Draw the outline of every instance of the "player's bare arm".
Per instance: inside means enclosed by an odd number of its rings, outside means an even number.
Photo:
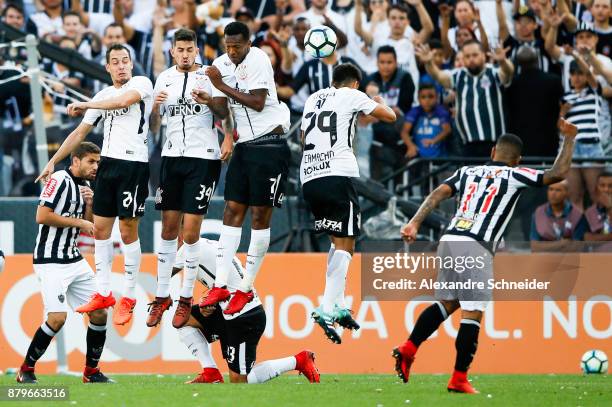
[[[93,129],[92,125],[83,122],[73,131],[72,131],[64,141],[58,150],[49,161],[48,163],[36,179],[35,182],[43,181],[45,184],[54,171],[54,167],[56,163],[61,161],[69,155],[85,138],[89,132]]]
[[[553,184],[564,180],[570,169],[572,156],[574,148],[575,140],[578,130],[576,126],[563,119],[560,119],[558,124],[560,132],[564,136],[561,150],[557,156],[552,167],[544,172],[543,179],[543,184],[548,185]]]
[[[230,111],[228,112],[228,116],[222,121],[222,125],[224,133],[224,139],[221,145],[221,160],[224,161],[228,160],[231,156],[234,146],[234,141],[233,137],[234,131],[233,118]]]
[[[94,192],[90,187],[86,186],[79,186],[80,192],[86,205],[85,210],[82,218],[90,222],[93,222],[93,200]]]
[[[397,118],[396,114],[392,108],[386,105],[384,99],[380,96],[374,96],[372,99],[378,103],[378,105],[369,115],[381,121],[388,123],[394,123]]]
[[[149,119],[149,127],[151,131],[155,133],[159,131],[161,123],[160,106],[166,101],[168,97],[168,93],[165,91],[160,91],[155,97],[151,113]]]
[[[442,184],[429,194],[419,208],[415,215],[407,224],[402,227],[401,232],[402,238],[408,242],[415,241],[419,227],[422,223],[433,210],[438,206],[440,202],[452,197],[453,193],[451,187],[445,184]]]
[[[229,114],[229,109],[227,103],[227,98],[223,97],[213,97],[205,91],[198,89],[194,89],[191,94],[192,98],[198,103],[203,104],[209,107],[213,114],[221,119],[225,119]]]
[[[67,113],[71,116],[78,116],[84,113],[88,109],[113,110],[126,108],[134,104],[139,102],[142,98],[141,94],[135,90],[131,90],[120,96],[104,100],[72,103],[67,106]]]
[[[234,100],[258,112],[264,111],[263,110],[268,93],[268,89],[256,89],[252,90],[248,93],[244,93],[229,86],[223,82],[221,74],[217,67],[213,66],[209,66],[205,72],[211,82],[216,88]]]
[[[93,235],[93,223],[88,220],[62,216],[54,212],[54,210],[45,206],[38,206],[36,214],[36,222],[45,226],[61,228],[72,227],[76,227],[81,229],[88,234]]]

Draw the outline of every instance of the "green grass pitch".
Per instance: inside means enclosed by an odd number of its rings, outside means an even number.
[[[83,385],[78,377],[43,375],[38,376],[40,386],[69,386],[69,402],[0,402],[8,406],[111,406],[115,407],[124,406],[243,406],[249,407],[266,406],[306,406],[310,407],[369,406],[375,407],[394,406],[549,406],[612,406],[612,378],[606,375],[472,375],[472,384],[482,392],[478,395],[449,394],[446,389],[448,375],[415,375],[407,386],[391,375],[324,375],[320,385],[311,385],[303,377],[292,375],[283,376],[264,384],[256,385],[239,384],[193,385],[182,384],[190,377],[185,375],[111,375],[118,383],[110,385]],[[0,376],[0,386],[15,385],[15,376]]]

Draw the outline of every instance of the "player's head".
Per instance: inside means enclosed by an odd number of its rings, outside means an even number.
[[[347,87],[357,89],[359,88],[359,85],[362,79],[362,75],[360,70],[354,65],[350,63],[344,63],[337,66],[333,71],[332,81],[332,85],[336,88]]]
[[[518,65],[523,69],[536,68],[538,67],[538,57],[536,52],[534,48],[528,45],[522,45],[518,50],[516,56],[516,60]]]
[[[8,25],[12,27],[17,29],[22,30],[25,22],[25,17],[23,9],[17,4],[8,3],[2,13],[2,17],[4,22]]]
[[[599,174],[596,187],[597,191],[597,198],[599,205],[603,206],[607,208],[612,206],[612,170],[606,170]]]
[[[383,78],[390,78],[397,69],[397,55],[394,47],[389,45],[384,45],[379,47],[377,51],[377,67],[379,72]]]
[[[392,34],[397,35],[403,35],[406,29],[410,23],[409,18],[409,9],[408,9],[402,5],[397,4],[389,7],[387,11],[387,15]]]
[[[467,68],[472,75],[478,75],[484,69],[486,61],[486,57],[484,49],[481,43],[476,40],[469,40],[463,44],[461,50],[462,50],[464,66]]]
[[[118,44],[111,44],[106,51],[106,69],[109,73],[114,84],[122,85],[126,83],[131,79],[133,66],[130,52],[124,45]]]
[[[518,165],[522,157],[521,156],[523,145],[523,143],[519,137],[513,134],[506,133],[502,135],[497,141],[496,145],[492,148],[491,157],[493,161],[503,162],[510,166],[514,166]]]
[[[82,21],[80,14],[74,11],[67,11],[62,14],[62,27],[64,31],[66,36],[73,38],[78,37],[82,32],[84,27]]]
[[[195,63],[196,58],[198,54],[198,50],[196,37],[196,33],[189,29],[180,28],[176,31],[172,39],[172,47],[170,52],[176,63],[179,69],[179,70],[186,71],[190,70]]]
[[[548,203],[552,205],[559,205],[564,203],[567,199],[569,195],[568,184],[566,180],[564,180],[557,183],[549,185],[547,191],[547,195]]]
[[[102,41],[104,46],[107,47],[115,43],[120,44],[125,44],[126,42],[124,30],[122,25],[117,23],[113,22],[106,27],[103,34]]]
[[[438,96],[436,88],[434,84],[430,82],[427,82],[420,84],[418,92],[418,100],[419,104],[424,111],[428,112],[432,111],[437,104],[438,100]]]
[[[71,154],[71,164],[70,169],[73,175],[77,177],[89,180],[94,180],[96,176],[98,167],[100,160],[100,148],[92,142],[81,142],[73,151]]]
[[[224,30],[224,36],[227,55],[232,62],[237,65],[243,61],[250,49],[251,42],[250,39],[250,32],[248,26],[243,23],[237,21],[228,24]]]
[[[612,13],[611,0],[594,0],[591,6],[590,11],[593,17],[595,22],[599,23],[603,23],[607,22],[610,17],[612,17]]]

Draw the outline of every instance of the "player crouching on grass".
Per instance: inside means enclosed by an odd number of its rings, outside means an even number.
[[[319,383],[319,374],[315,365],[313,352],[304,350],[293,356],[263,362],[255,365],[257,345],[266,327],[266,314],[254,288],[253,299],[238,313],[230,315],[221,312],[229,306],[227,301],[202,308],[195,304],[186,325],[178,329],[180,339],[200,362],[203,371],[189,383],[223,383],[223,378],[209,350],[209,343],[220,340],[223,357],[227,362],[230,372],[230,383],[263,383],[276,377],[285,372],[296,370],[302,374],[312,383]],[[199,247],[199,264],[197,278],[200,283],[209,288],[213,286],[216,275],[216,256],[219,242],[201,238],[196,243]],[[227,288],[234,293],[240,286],[245,271],[238,258],[234,257],[228,278]],[[179,250],[172,274],[176,274],[184,268],[185,258],[185,244]]]
[[[517,136],[510,134],[501,135],[491,153],[492,162],[482,165],[461,167],[426,198],[413,218],[401,230],[402,237],[408,242],[414,242],[419,228],[423,221],[440,202],[456,195],[460,203],[444,234],[440,239],[437,255],[443,259],[448,254],[466,256],[484,256],[484,267],[461,271],[450,268],[438,270],[438,281],[468,281],[473,278],[483,282],[493,277],[493,257],[522,191],[527,188],[553,184],[562,181],[569,173],[578,127],[560,118],[559,129],[564,141],[552,168],[544,171],[517,166],[521,160],[522,142]],[[410,368],[420,345],[435,332],[438,328],[452,313],[461,308],[461,321],[455,343],[457,354],[453,373],[447,385],[448,392],[478,393],[467,379],[467,372],[476,353],[481,320],[485,309],[492,296],[491,291],[442,289],[435,292],[435,298],[439,301],[426,308],[420,315],[407,341],[393,350],[398,376],[406,383],[409,379]]]
[[[34,270],[41,284],[44,308],[47,318],[45,322],[36,332],[29,347],[23,363],[16,377],[18,383],[38,383],[34,372],[35,364],[45,352],[53,338],[65,323],[69,307],[73,309],[87,302],[97,289],[94,272],[80,253],[76,243],[80,230],[93,235],[93,215],[92,211],[93,193],[88,182],[95,179],[100,159],[100,150],[95,144],[88,142],[81,142],[71,154],[71,164],[69,168],[53,173],[40,196],[40,200],[36,215],[36,221],[39,225],[39,230],[34,251]],[[83,383],[107,383],[113,381],[100,372],[98,365],[103,349],[106,337],[107,309],[100,309],[88,313],[89,323],[86,339],[87,343],[86,364],[83,376]]]

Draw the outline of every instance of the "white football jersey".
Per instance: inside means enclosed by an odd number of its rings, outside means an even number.
[[[206,105],[197,103],[191,98],[191,93],[194,88],[200,89],[212,96],[213,88],[208,77],[204,73],[206,67],[202,67],[195,71],[189,72],[180,72],[174,66],[160,73],[156,81],[154,91],[155,95],[163,91],[167,92],[168,98],[160,107],[160,114],[167,116],[166,142],[163,147],[162,156],[177,157],[181,156],[214,160],[220,159],[220,149],[219,140],[214,125],[213,114]]]
[[[198,272],[197,278],[199,282],[209,288],[213,287],[216,275],[216,261],[218,245],[217,241],[204,238],[200,238],[198,242],[200,249],[200,254]],[[227,289],[232,293],[239,289],[245,272],[238,257],[234,257],[228,278]],[[255,289],[253,289],[254,299],[245,305],[245,307],[238,313],[232,315],[222,314],[226,320],[230,320],[242,315],[261,304],[260,300]],[[174,268],[183,269],[185,259],[184,244],[178,251],[174,266]],[[229,301],[218,303],[223,311],[227,308]]]
[[[118,88],[111,86],[107,87],[96,94],[92,101],[106,100],[120,96],[131,90],[136,90],[141,96],[141,100],[126,108],[113,110],[88,109],[82,121],[95,127],[102,119],[104,124],[104,136],[101,156],[130,161],[148,162],[147,136],[148,132],[148,122],[153,100],[153,85],[147,77],[141,76],[134,76],[127,83]]]
[[[212,63],[220,70],[224,82],[229,86],[243,93],[258,89],[267,89],[268,93],[263,110],[258,112],[230,98],[229,102],[234,118],[239,137],[237,143],[253,140],[270,132],[280,125],[285,133],[290,128],[290,114],[287,105],[278,100],[274,78],[274,72],[269,58],[265,52],[258,48],[251,47],[243,62],[237,66],[232,63],[226,53],[219,57]],[[213,88],[213,97],[228,97],[222,92]]]
[[[339,88],[329,87],[316,92],[307,99],[304,109],[301,128],[304,133],[304,150],[300,168],[300,179],[302,184],[314,179],[326,176],[360,177],[356,158],[352,148],[352,142],[356,129],[358,113],[370,114],[378,104],[359,90],[346,87]]]

